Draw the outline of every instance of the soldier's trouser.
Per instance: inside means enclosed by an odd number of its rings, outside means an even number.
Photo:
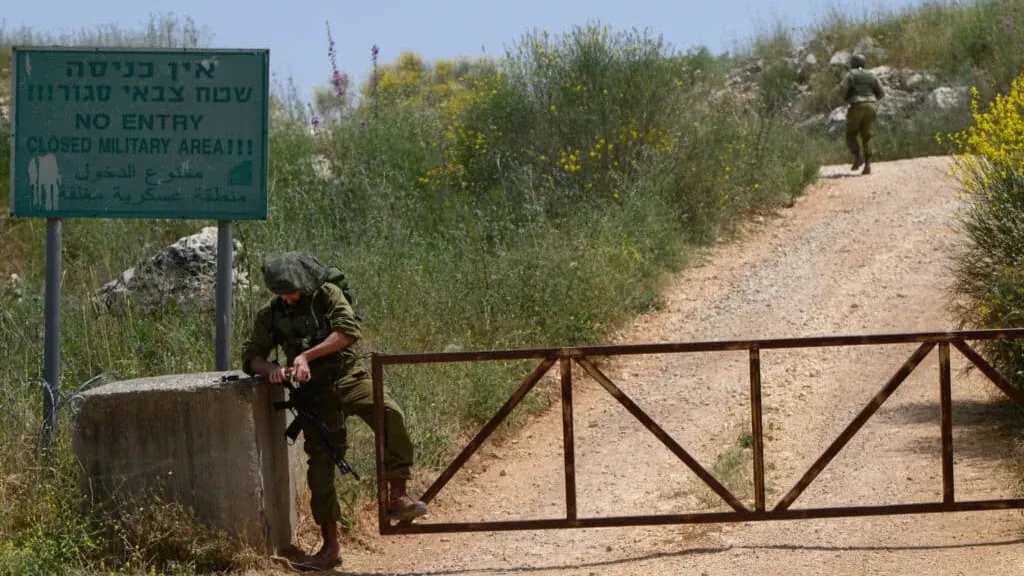
[[[325,424],[335,439],[341,440],[346,434],[343,416],[355,415],[373,429],[373,403],[372,380],[364,370],[357,370],[332,383],[316,387],[303,387],[315,396],[314,405],[315,413]],[[314,520],[319,526],[340,520],[341,514],[334,482],[337,468],[313,428],[303,428],[304,450],[308,457],[307,481],[311,494],[311,508]],[[403,412],[391,396],[389,391],[385,388],[385,479],[410,479],[413,460],[413,447],[405,425]]]
[[[851,105],[848,111],[846,127],[846,135],[847,143],[851,153],[858,159],[866,158],[871,159],[873,151],[871,145],[871,141],[873,137],[873,129],[876,116],[876,106],[872,103],[860,103]],[[861,151],[861,147],[858,141],[858,135],[863,145],[863,157]]]

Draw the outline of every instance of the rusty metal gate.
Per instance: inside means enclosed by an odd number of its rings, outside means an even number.
[[[698,523],[716,523],[1013,509],[1024,508],[1024,499],[957,501],[954,490],[950,348],[955,348],[1013,401],[1024,409],[1024,396],[976,352],[966,341],[1024,339],[1024,329],[970,331],[683,343],[624,345],[499,351],[372,355],[372,377],[374,390],[379,529],[381,535],[579,528]],[[388,493],[383,477],[385,448],[383,395],[385,366],[432,363],[537,359],[541,362],[420,498],[428,504],[522,400],[557,362],[560,370],[565,492],[565,516],[560,518],[458,523],[436,523],[390,522],[386,513]],[[754,498],[754,510],[747,508],[588,359],[593,357],[748,350],[749,356]],[[765,485],[764,438],[762,429],[761,350],[896,344],[913,343],[921,344],[777,504],[770,508],[766,506]],[[734,510],[718,512],[580,518],[577,513],[573,420],[573,362],[591,376]],[[943,495],[942,502],[801,509],[790,509],[792,504],[937,345],[939,357],[939,376],[942,477]]]

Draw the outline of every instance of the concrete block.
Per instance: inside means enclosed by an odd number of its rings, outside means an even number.
[[[77,415],[72,444],[82,466],[81,487],[98,497],[127,495],[157,489],[169,500],[191,507],[202,520],[246,539],[253,545],[273,553],[290,545],[296,525],[296,495],[305,490],[304,459],[300,441],[290,447],[283,433],[292,416],[286,411],[273,411],[272,402],[286,398],[282,387],[235,372],[204,373],[172,375],[115,382],[88,391]],[[222,382],[223,375],[238,375],[238,380]]]

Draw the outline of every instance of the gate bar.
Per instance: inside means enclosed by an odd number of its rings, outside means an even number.
[[[760,359],[759,348],[754,347],[750,349],[750,379],[751,415],[753,455],[755,510],[764,512],[766,499],[765,492],[764,456],[763,435],[762,398]]]
[[[511,360],[537,358],[585,356],[608,356],[748,350],[755,347],[762,350],[775,349],[833,347],[914,343],[937,343],[945,341],[955,343],[970,340],[1003,340],[1024,339],[1024,328],[1002,330],[959,331],[815,337],[753,340],[715,341],[571,347],[453,352],[383,354],[378,356],[387,364],[407,364],[465,362],[489,360]]]
[[[577,515],[575,466],[573,418],[571,359],[562,357],[560,361],[563,426],[563,446],[566,506],[566,516],[568,521],[576,521]]]
[[[382,524],[381,533],[385,535],[534,530],[591,528],[745,522],[756,522],[874,516],[1024,509],[1024,499],[960,501],[950,506],[944,503],[901,504],[877,506],[833,507],[825,508],[736,512],[720,512],[656,515],[582,518],[569,520],[562,518],[546,519],[456,523],[417,524],[388,526]]]
[[[942,458],[943,502],[947,505],[955,504],[952,426],[952,413],[950,348],[949,343],[945,342],[939,344],[941,425]]]

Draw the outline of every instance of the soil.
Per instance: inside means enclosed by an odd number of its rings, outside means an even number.
[[[949,254],[961,239],[953,224],[959,201],[947,157],[874,164],[870,177],[850,173],[847,166],[824,167],[823,178],[791,207],[754,224],[741,239],[709,249],[704,262],[675,276],[663,291],[664,306],[624,327],[611,343],[677,342],[952,330],[957,326],[948,312]],[[368,511],[365,531],[346,544],[343,574],[598,574],[693,575],[804,574],[1024,574],[1024,514],[1017,510],[744,523],[397,536],[378,536],[372,509]],[[767,507],[779,500],[914,351],[914,344],[762,351]],[[747,503],[751,503],[749,369],[746,351],[604,358],[600,368],[679,443]],[[724,511],[729,508],[583,370],[574,369],[576,483],[579,517]],[[795,509],[942,501],[938,352],[935,348],[791,507]],[[423,523],[565,517],[561,412],[556,405],[499,446],[487,444],[437,497]],[[997,417],[1006,410],[995,387],[952,351],[956,498],[966,500],[1018,497],[1005,434]]]

